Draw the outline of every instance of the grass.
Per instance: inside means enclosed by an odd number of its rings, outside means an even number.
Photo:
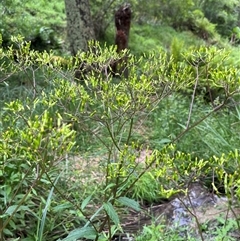
[[[182,51],[189,48],[203,45],[207,45],[203,40],[193,34],[192,32],[188,31],[179,32],[172,28],[168,26],[155,24],[146,24],[140,25],[133,22],[130,31],[129,48],[133,54],[140,57],[143,53],[147,53],[157,51],[163,49],[171,53],[171,49],[172,41],[175,39],[180,42],[183,42],[183,47]],[[114,40],[115,30],[113,26],[112,26],[107,29],[105,37],[102,41],[106,41],[110,45],[114,44]]]
[[[207,222],[202,224],[202,229],[207,229],[202,239],[197,235],[193,233],[197,230],[192,231],[190,228],[184,227],[169,227],[164,224],[155,224],[154,222],[150,225],[144,226],[143,231],[139,234],[135,236],[135,241],[154,241],[158,240],[181,241],[189,240],[187,241],[201,241],[210,240],[233,241],[238,241],[238,234],[234,235],[237,230],[237,223],[235,219],[224,220],[223,218],[219,218],[211,224]],[[209,227],[209,231],[208,228],[206,228]]]
[[[223,151],[227,153],[238,148],[239,138],[239,125],[236,124],[240,122],[239,115],[239,108],[237,105],[233,107],[227,107],[219,112],[212,114],[208,119],[204,121],[196,128],[187,133],[180,141],[176,143],[177,150],[190,154],[199,158],[208,158],[213,155],[219,156]],[[189,111],[189,97],[181,94],[171,95],[167,100],[163,100],[155,111],[151,115],[148,127],[151,134],[149,138],[151,148],[162,148],[163,144],[163,139],[170,139],[174,140],[183,130],[187,122]],[[205,114],[212,109],[211,104],[201,101],[195,105],[191,119],[192,124]]]
[[[133,25],[131,31],[130,40],[130,49],[132,49],[133,53],[136,54],[146,53],[150,51],[156,51],[160,48],[164,48],[166,50],[170,50],[171,44],[174,38],[178,39],[180,42],[183,41],[186,47],[205,45],[204,41],[197,37],[190,31],[179,32],[168,26],[160,25]]]

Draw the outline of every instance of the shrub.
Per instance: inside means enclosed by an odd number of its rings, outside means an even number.
[[[234,97],[237,90],[226,87],[238,84],[237,69],[217,61],[225,59],[225,52],[210,48],[203,48],[186,53],[183,62],[175,62],[164,50],[138,58],[125,51],[117,55],[114,47],[100,47],[98,43],[90,43],[89,52],[80,52],[76,57],[55,61],[52,53],[31,51],[30,44],[19,38],[14,39],[17,49],[12,46],[5,50],[1,49],[2,90],[9,89],[9,95],[1,101],[2,107],[0,128],[2,133],[0,147],[2,172],[0,172],[2,186],[1,191],[2,208],[0,234],[2,239],[19,237],[26,240],[30,237],[49,240],[55,240],[57,236],[64,241],[85,238],[92,240],[110,240],[116,232],[121,231],[121,213],[123,208],[130,208],[140,211],[140,205],[132,197],[138,198],[144,195],[146,187],[154,176],[160,183],[151,183],[152,195],[145,196],[151,201],[158,195],[166,197],[180,191],[189,180],[197,180],[214,168],[222,180],[225,163],[219,157],[211,159],[211,164],[205,158],[201,160],[176,150],[171,144],[179,139],[224,106],[227,98]],[[161,131],[157,148],[143,163],[143,168],[139,168],[137,157],[144,146],[140,145],[138,126],[144,124],[150,114],[173,98],[175,92],[188,90],[192,87],[192,98],[184,100],[189,104],[188,112],[177,122],[178,129],[174,129],[171,137]],[[101,177],[100,181],[95,181],[93,190],[84,190],[90,180],[84,186],[80,186],[87,174],[82,171],[92,171],[85,169],[77,170],[71,160],[80,155],[79,150],[83,150],[81,138],[88,135],[87,148],[94,143],[101,151],[101,156],[95,164]],[[224,87],[225,95],[223,101],[201,112],[201,116],[195,115],[196,87],[199,81],[206,81],[209,72],[212,78],[207,80],[213,86]],[[129,74],[128,80],[119,74],[114,78],[111,73],[110,63],[121,60],[125,55],[129,56],[127,66]],[[22,91],[11,92],[10,87],[20,83],[16,81],[12,82],[14,73],[16,78],[26,78],[28,84],[22,86]],[[158,129],[164,131],[170,123],[161,116],[157,118]],[[81,79],[75,79],[75,69],[81,65]],[[233,180],[238,180],[237,174],[232,178],[225,182],[232,187]],[[169,113],[166,117],[175,118],[171,108],[167,105]],[[74,171],[69,173],[68,166],[73,165]],[[29,229],[22,230],[28,224]],[[145,185],[138,186],[138,182]],[[147,135],[145,131],[141,135]],[[166,125],[163,129],[161,125]]]

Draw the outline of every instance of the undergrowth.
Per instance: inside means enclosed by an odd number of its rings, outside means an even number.
[[[163,49],[139,58],[127,52],[117,54],[114,47],[101,47],[95,43],[87,53],[80,53],[73,59],[69,58],[67,67],[60,61],[55,61],[52,53],[32,51],[29,44],[19,37],[12,39],[19,48],[13,51],[13,47],[6,50],[1,49],[1,87],[6,93],[1,100],[1,120],[0,127],[2,135],[0,144],[1,158],[0,180],[2,184],[0,191],[1,206],[0,227],[0,240],[12,238],[24,240],[73,240],[77,239],[102,240],[110,240],[116,234],[122,231],[122,213],[133,209],[138,213],[141,209],[140,204],[158,202],[180,192],[191,182],[211,178],[213,191],[220,192],[219,187],[223,188],[226,196],[231,200],[233,191],[239,200],[239,150],[234,145],[239,139],[238,134],[239,110],[237,103],[239,73],[237,67],[228,65],[224,60],[230,57],[225,51],[210,47],[203,47],[189,50],[180,62]],[[122,76],[113,77],[105,66],[110,59],[120,60],[126,53],[128,57],[129,79]],[[222,90],[221,94],[210,103],[205,103],[204,98],[198,97],[197,89],[198,83],[209,84]],[[80,79],[75,79],[75,70],[81,63],[86,63],[86,70],[90,67],[95,66]],[[142,151],[147,149],[151,151],[141,162],[138,161]],[[22,87],[17,87],[12,83],[18,83]]]

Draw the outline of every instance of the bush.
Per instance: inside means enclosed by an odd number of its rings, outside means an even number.
[[[19,237],[23,240],[35,239],[42,240],[68,240],[86,238],[92,240],[110,240],[116,232],[121,231],[121,216],[122,210],[134,209],[140,211],[139,202],[131,198],[145,198],[152,202],[157,195],[168,197],[181,190],[189,180],[197,180],[214,169],[219,174],[219,180],[226,179],[225,186],[230,190],[239,178],[237,173],[232,177],[226,168],[225,156],[201,160],[176,150],[171,143],[175,142],[225,105],[226,99],[234,97],[236,89],[226,88],[228,86],[238,86],[237,69],[217,61],[215,57],[221,60],[225,59],[225,52],[210,48],[203,48],[186,53],[183,61],[175,62],[164,50],[138,58],[125,51],[117,55],[114,47],[102,48],[95,42],[90,44],[88,52],[81,52],[74,58],[55,60],[52,53],[31,51],[30,44],[19,38],[12,38],[17,48],[12,46],[5,50],[1,49],[1,72],[2,90],[9,93],[2,97],[1,104],[2,108],[0,129],[2,134],[0,143],[1,163],[0,181],[5,184],[0,188],[1,208],[2,212],[0,218],[1,223],[0,232],[2,239]],[[156,118],[155,124],[163,132],[159,132],[157,150],[144,160],[142,169],[137,161],[138,154],[149,144],[139,140],[139,126],[144,125],[149,115],[162,105],[167,107],[169,113]],[[194,115],[196,108],[195,103],[196,83],[207,80],[204,66],[208,66],[208,72],[212,77],[209,81],[210,85],[224,88],[225,94],[224,100],[207,110],[201,112],[202,116]],[[190,107],[186,115],[181,115],[180,108],[177,125],[180,129],[172,129],[172,136],[168,136],[168,127],[170,118],[175,119],[171,106],[165,105],[178,92],[189,91],[191,86],[193,93],[191,99],[185,99]],[[100,177],[94,183],[93,190],[91,185],[92,171],[82,166],[79,171],[72,159],[81,156],[80,150],[88,150],[94,144],[95,155],[100,149],[101,155],[96,162],[91,163]],[[127,80],[119,73],[113,78],[109,63],[122,60],[127,54],[128,60],[126,67],[129,75]],[[160,181],[151,185],[152,193],[144,196],[147,186],[154,178]],[[81,79],[75,78],[75,71],[78,67]],[[147,130],[143,129],[141,136],[148,136]],[[234,165],[239,162],[235,151]],[[87,142],[83,148],[83,139]],[[18,89],[12,93],[13,88]],[[73,172],[68,168],[72,166]],[[15,87],[20,84],[20,88]]]

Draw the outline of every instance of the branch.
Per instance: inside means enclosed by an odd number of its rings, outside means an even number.
[[[171,143],[173,143],[177,141],[184,135],[189,131],[198,125],[206,119],[213,113],[219,110],[223,107],[225,106],[226,102],[229,99],[227,98],[226,98],[223,103],[217,106],[210,112],[199,120],[194,123],[193,125],[189,126],[174,139]]]
[[[193,106],[196,92],[197,84],[198,86],[199,77],[198,66],[196,66],[196,74],[197,74],[195,83],[193,91],[192,98],[189,110],[188,120],[187,121],[186,128],[189,128],[191,117]]]

